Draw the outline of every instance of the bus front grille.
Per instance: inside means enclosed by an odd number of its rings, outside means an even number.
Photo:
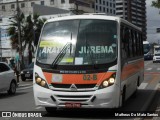
[[[95,84],[76,84],[75,85],[77,88],[78,89],[93,88],[97,85]],[[73,84],[59,84],[51,83],[51,85],[55,88],[71,88],[69,87]]]
[[[56,99],[57,99],[62,102],[85,102],[91,99],[92,96],[90,95],[55,95]]]

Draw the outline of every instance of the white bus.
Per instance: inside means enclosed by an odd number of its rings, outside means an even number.
[[[70,16],[51,19],[46,22],[43,27],[38,46],[34,68],[34,78],[33,83],[34,97],[36,105],[45,107],[47,112],[51,112],[57,108],[117,108],[123,105],[128,98],[137,91],[137,86],[139,86],[143,80],[144,65],[143,52],[143,45],[142,34],[141,29],[126,21],[120,18],[116,17],[101,15],[77,15],[75,16]]]
[[[149,42],[147,41],[143,41],[143,46],[144,56],[144,60],[151,60],[153,57],[151,53],[151,46]]]

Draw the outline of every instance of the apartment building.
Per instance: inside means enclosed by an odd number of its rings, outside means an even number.
[[[94,10],[95,4],[95,0],[73,0],[75,7],[73,8],[76,13],[77,9],[79,12],[79,14],[86,12],[89,13],[93,13],[96,11]]]
[[[36,4],[52,7],[54,7],[62,9],[69,10],[74,8],[74,1],[72,0],[19,0],[19,6],[21,10],[24,14],[29,14],[33,13],[33,5]],[[16,0],[0,0],[0,15],[4,17],[9,16],[15,15],[16,13],[17,3],[16,5]]]
[[[147,27],[146,22],[146,0],[116,0],[116,15],[127,20],[132,23],[141,28],[142,28],[144,40],[146,40],[146,25]]]
[[[116,2],[115,1],[117,0],[95,0],[95,9],[94,7],[95,11],[95,12],[100,13],[106,13],[108,15],[114,15],[112,16],[116,15]]]

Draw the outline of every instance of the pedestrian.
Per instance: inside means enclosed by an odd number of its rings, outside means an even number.
[[[20,69],[20,65],[19,60],[15,65],[14,71],[15,71],[17,78],[17,82],[19,85],[19,81]]]

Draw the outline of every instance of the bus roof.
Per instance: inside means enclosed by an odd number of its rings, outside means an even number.
[[[143,44],[149,44],[149,42],[147,41],[143,41]]]
[[[110,16],[103,14],[91,13],[87,13],[89,14],[77,15],[65,16],[61,17],[53,18],[46,21],[46,24],[48,22],[61,21],[66,20],[81,19],[95,19],[108,20],[112,20],[124,23],[127,25],[131,26],[136,29],[140,31],[141,31],[141,28],[140,28],[125,20],[119,17],[114,16]]]

